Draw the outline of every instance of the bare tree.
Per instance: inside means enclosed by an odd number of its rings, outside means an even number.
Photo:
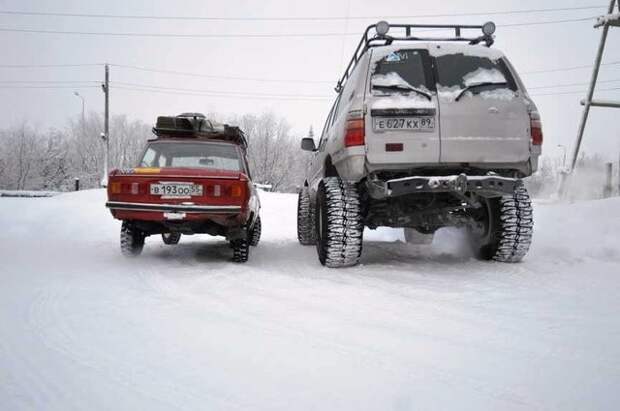
[[[36,131],[26,124],[0,132],[0,188],[15,189],[70,190],[75,177],[80,178],[82,188],[98,187],[103,167],[104,144],[100,136],[103,125],[102,115],[90,112],[84,121],[69,120],[64,130]],[[272,185],[274,190],[292,191],[303,182],[304,168],[308,155],[299,149],[299,139],[292,135],[291,128],[287,121],[273,113],[249,114],[223,119],[211,112],[210,118],[242,127],[249,141],[248,154],[254,181]],[[140,121],[131,121],[125,116],[112,116],[110,124],[110,168],[126,168],[135,166],[147,140],[152,137],[151,125]]]

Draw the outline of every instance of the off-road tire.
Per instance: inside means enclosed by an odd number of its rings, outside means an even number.
[[[258,216],[250,232],[249,238],[250,238],[249,242],[251,246],[257,246],[259,242],[261,237],[261,233],[262,229],[260,216]]]
[[[249,252],[250,242],[244,239],[240,239],[231,241],[231,246],[233,249],[233,262],[244,263],[248,261],[249,256]]]
[[[299,243],[303,245],[316,245],[316,237],[314,215],[314,210],[309,193],[308,187],[303,187],[299,193],[298,197],[297,216],[297,235]]]
[[[124,256],[133,257],[140,255],[143,249],[145,241],[145,234],[136,228],[131,222],[123,221],[121,228],[120,239],[121,252]]]
[[[316,220],[315,225],[317,251],[321,264],[334,268],[350,266],[358,264],[362,251],[363,229],[359,194],[356,186],[343,181],[337,177],[329,177],[322,180],[319,186],[315,211]]]
[[[175,245],[179,243],[181,237],[181,233],[162,233],[162,239],[165,245]]]
[[[513,263],[521,261],[529,250],[533,233],[533,211],[530,197],[524,185],[520,182],[516,187],[513,194],[495,198],[487,199],[486,203],[487,215],[486,220],[488,227],[486,235],[478,239],[475,250],[479,259]]]

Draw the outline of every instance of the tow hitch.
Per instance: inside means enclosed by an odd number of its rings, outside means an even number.
[[[484,197],[496,197],[513,193],[516,185],[519,183],[519,179],[503,177],[495,175],[479,176],[468,176],[465,174],[445,176],[414,176],[383,181],[379,180],[371,180],[368,185],[369,191],[372,197],[377,198],[396,197],[416,193],[452,193],[459,197],[463,196],[467,193],[472,193]]]

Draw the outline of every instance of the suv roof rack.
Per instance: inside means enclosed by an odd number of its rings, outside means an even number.
[[[247,149],[248,144],[244,133],[239,127],[216,123],[209,120],[201,113],[184,113],[177,116],[159,116],[155,126],[152,131],[159,138],[188,138],[225,140],[233,142],[239,145],[244,149]]]
[[[396,41],[411,41],[466,42],[472,45],[478,44],[484,42],[488,48],[494,43],[493,33],[495,32],[496,26],[494,22],[487,22],[482,25],[459,25],[445,24],[441,25],[433,24],[391,24],[385,21],[381,21],[367,27],[343,75],[336,85],[335,89],[338,94],[341,91],[351,72],[361,57],[369,48],[379,46],[389,45]],[[454,36],[438,37],[420,37],[412,34],[414,29],[454,29]],[[467,30],[477,30],[482,30],[482,35],[471,37],[462,37],[462,31]],[[392,28],[401,31],[395,35],[388,34]],[[371,37],[372,30],[374,33]]]

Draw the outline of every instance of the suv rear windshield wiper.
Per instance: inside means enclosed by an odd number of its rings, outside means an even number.
[[[506,82],[482,82],[480,83],[476,83],[468,85],[461,91],[455,99],[455,101],[459,101],[462,96],[468,91],[472,89],[480,87],[493,86],[506,86],[509,84]]]
[[[416,88],[403,85],[372,85],[372,88],[375,89],[397,90],[404,91],[412,91],[417,93],[427,98],[429,101],[432,100],[431,94],[422,90]]]

